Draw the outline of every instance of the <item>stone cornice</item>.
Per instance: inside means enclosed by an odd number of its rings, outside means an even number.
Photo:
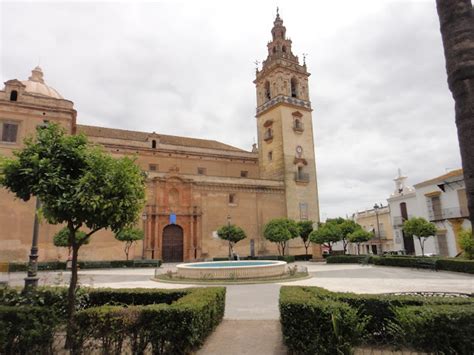
[[[307,110],[312,111],[311,102],[303,100],[282,95],[279,95],[259,106],[256,110],[256,117],[261,115],[270,109],[277,106],[281,104],[289,105],[298,109],[303,109]]]

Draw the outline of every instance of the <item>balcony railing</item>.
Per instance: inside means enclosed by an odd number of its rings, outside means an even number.
[[[455,218],[465,218],[469,217],[469,213],[467,207],[454,207],[452,208],[445,208],[440,210],[434,211],[429,211],[429,220],[432,221],[436,221]]]
[[[295,181],[298,182],[305,182],[305,183],[309,182],[309,174],[307,173],[296,172],[295,175]]]

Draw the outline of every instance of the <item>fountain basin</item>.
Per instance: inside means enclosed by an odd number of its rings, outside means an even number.
[[[285,274],[287,262],[281,261],[260,260],[256,261],[225,261],[209,262],[187,263],[177,265],[177,276],[179,277],[193,279],[243,279],[260,278],[280,276]]]

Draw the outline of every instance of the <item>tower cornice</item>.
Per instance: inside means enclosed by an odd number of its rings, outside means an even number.
[[[261,105],[257,107],[256,112],[256,117],[260,116],[269,110],[276,107],[280,105],[287,105],[299,109],[306,110],[312,112],[311,102],[309,101],[299,99],[282,95],[279,95]]]

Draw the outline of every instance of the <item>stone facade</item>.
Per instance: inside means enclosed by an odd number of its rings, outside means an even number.
[[[132,155],[137,157],[137,163],[147,174],[147,203],[139,223],[146,233],[144,242],[136,243],[129,254],[133,258],[158,258],[167,261],[193,260],[228,255],[227,243],[217,238],[216,230],[229,222],[241,226],[248,237],[236,245],[235,250],[239,255],[260,255],[277,254],[276,247],[263,239],[263,227],[270,219],[287,216],[296,220],[307,219],[319,222],[319,213],[312,123],[308,89],[308,75],[305,64],[301,65],[291,51],[291,41],[286,39],[282,19],[277,15],[272,32],[273,40],[269,45],[269,55],[255,81],[257,92],[257,114],[258,148],[246,151],[215,141],[151,133],[82,125],[77,124],[73,103],[45,84],[41,69],[36,67],[28,81],[9,80],[5,84],[5,89],[0,92],[0,154],[10,156],[13,150],[21,148],[23,139],[34,134],[37,125],[47,122],[58,122],[71,134],[85,134],[91,142],[101,145],[115,157]],[[34,201],[25,202],[17,200],[5,190],[0,190],[0,261],[25,261],[29,252],[34,218]],[[90,244],[82,247],[79,258],[92,260],[124,258],[123,246],[109,231],[101,231],[92,237]],[[61,228],[43,222],[40,227],[39,244],[40,260],[66,259],[66,250],[54,247],[52,241],[54,234]],[[304,254],[303,242],[298,239],[290,241],[289,250],[290,254]],[[271,82],[271,98],[265,98],[265,84]],[[268,140],[268,128],[272,129],[272,137]],[[319,256],[319,249],[314,249],[315,256]]]

